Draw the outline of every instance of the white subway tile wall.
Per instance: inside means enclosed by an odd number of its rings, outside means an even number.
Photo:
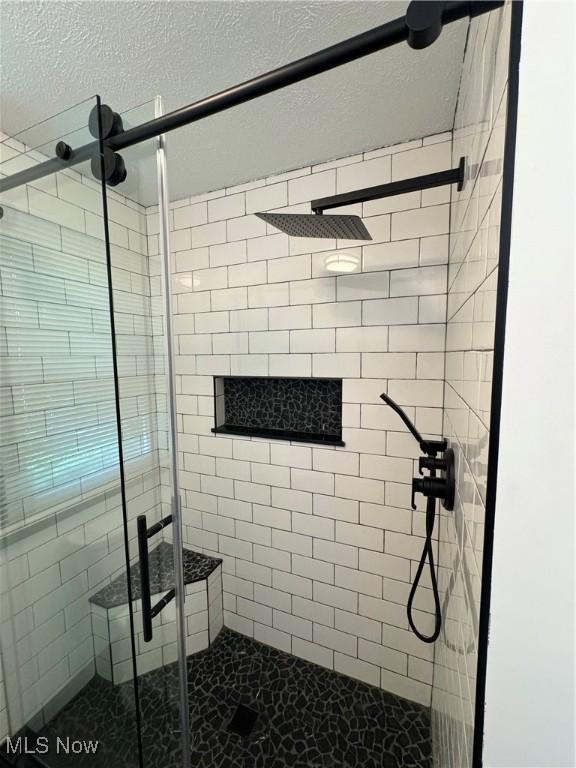
[[[433,726],[434,764],[439,768],[470,768],[474,725],[478,637],[478,621],[482,564],[495,314],[495,298],[498,264],[502,174],[506,111],[511,2],[503,7],[471,22],[455,121],[452,160],[454,165],[462,155],[467,157],[469,176],[462,193],[452,188],[446,356],[446,373],[444,431],[456,453],[457,491],[454,512],[440,514],[439,581],[444,607],[444,631],[436,645],[433,681]],[[412,674],[420,680],[428,679],[428,670],[413,667]]]
[[[271,179],[252,189],[230,188],[218,201],[218,223],[206,225],[198,208],[212,203],[184,200],[174,204],[174,287],[178,292],[175,322],[181,465],[186,471],[183,514],[187,546],[223,557],[225,624],[257,639],[425,704],[430,704],[432,651],[410,636],[405,609],[408,587],[423,545],[422,513],[410,510],[410,485],[417,450],[401,421],[379,400],[385,390],[407,407],[422,431],[439,436],[442,422],[449,207],[445,196],[435,201],[419,193],[365,205],[361,212],[374,240],[370,244],[288,238],[252,215],[261,210],[308,210],[311,198],[449,167],[452,158],[451,134],[444,134],[436,143],[419,140],[387,148],[381,156],[363,155],[343,159],[313,173],[307,168]],[[343,377],[343,448],[323,448],[277,441],[213,435],[212,375],[254,375]],[[344,250],[357,261],[355,274],[330,273],[330,255]],[[428,627],[433,606],[429,589],[423,589],[418,602],[422,627]]]
[[[0,222],[1,381],[0,394],[0,461],[4,475],[1,504],[0,583],[4,684],[0,685],[0,743],[7,734],[9,709],[11,731],[16,731],[57,697],[63,704],[94,672],[95,651],[88,598],[125,567],[122,513],[119,489],[118,456],[106,266],[100,187],[91,179],[71,170],[1,195],[4,215]],[[135,544],[134,516],[145,512],[152,523],[162,515],[160,471],[162,452],[166,444],[163,363],[157,345],[161,319],[152,302],[159,283],[151,283],[145,225],[154,223],[142,206],[109,190],[109,204],[122,423],[130,540]],[[2,135],[1,157],[19,158],[27,148]]]

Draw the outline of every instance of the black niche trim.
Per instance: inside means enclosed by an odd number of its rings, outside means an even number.
[[[214,380],[214,422],[213,433],[257,437],[329,445],[343,446],[342,433],[342,379],[326,378],[250,377],[216,376]]]

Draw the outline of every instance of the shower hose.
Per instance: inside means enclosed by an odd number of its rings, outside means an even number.
[[[436,499],[430,496],[427,498],[426,515],[426,537],[422,554],[407,603],[407,614],[410,627],[417,637],[425,643],[434,643],[440,634],[442,624],[441,609],[433,552],[433,533],[435,521]],[[435,607],[435,627],[433,633],[428,636],[421,633],[416,626],[413,617],[413,602],[425,567],[428,560]],[[430,473],[433,477],[435,472]]]

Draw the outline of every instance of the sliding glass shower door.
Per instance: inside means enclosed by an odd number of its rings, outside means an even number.
[[[188,709],[186,691],[186,660],[183,570],[176,468],[175,431],[172,355],[168,326],[170,294],[167,276],[168,240],[166,173],[163,140],[155,139],[120,151],[126,170],[126,179],[116,188],[106,184],[108,219],[107,235],[110,255],[114,352],[121,467],[124,481],[127,543],[130,565],[130,598],[134,620],[133,665],[123,662],[127,646],[110,643],[110,665],[113,682],[121,684],[136,674],[144,768],[188,765]],[[101,607],[107,611],[110,635],[115,637],[116,628],[123,633],[119,640],[126,642],[130,628],[126,622],[127,605],[121,603],[122,590],[113,582],[102,597]],[[124,129],[149,121],[161,112],[159,99],[120,114]],[[118,192],[130,200],[130,211],[119,208]],[[114,618],[121,613],[124,621]]]
[[[0,742],[10,736],[5,750],[14,762],[25,751],[50,766],[75,743],[85,745],[75,757],[77,765],[115,765],[115,743],[123,743],[137,767],[139,750],[138,704],[133,685],[124,687],[121,698],[114,699],[102,660],[105,651],[99,639],[102,617],[94,598],[126,565],[118,434],[114,410],[115,397],[102,189],[87,162],[4,192],[0,199],[0,370],[1,433],[0,522],[1,602],[0,645],[4,710]],[[94,141],[87,124],[97,99],[92,99],[2,142],[0,173],[6,177],[52,158],[59,140],[74,148]],[[116,716],[98,715],[99,701],[108,701]],[[118,590],[127,602],[127,583]]]
[[[0,741],[4,755],[15,764],[25,751],[33,764],[139,768],[183,765],[181,720],[185,659],[178,660],[177,606],[184,598],[175,578],[173,536],[168,519],[174,508],[174,486],[167,415],[166,348],[158,229],[157,142],[124,151],[128,179],[116,190],[100,183],[100,145],[94,134],[99,100],[93,99],[0,143],[0,176],[6,177],[54,157],[57,142],[64,142],[72,150],[93,143],[90,160],[16,187],[0,194],[0,717]],[[152,637],[146,635],[142,609],[148,598],[152,609],[173,590],[172,597],[151,621]],[[154,103],[122,115],[126,125],[154,118]],[[148,580],[140,565],[146,549],[148,544]],[[138,520],[149,536],[138,545]]]

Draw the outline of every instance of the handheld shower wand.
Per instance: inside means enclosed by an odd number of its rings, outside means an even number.
[[[419,472],[422,476],[424,470],[428,470],[429,476],[412,479],[411,508],[416,510],[415,493],[421,493],[427,497],[426,514],[426,534],[424,547],[407,603],[407,616],[410,627],[419,639],[427,643],[433,643],[439,636],[442,624],[441,608],[433,552],[433,542],[432,538],[435,524],[436,499],[441,499],[444,507],[449,510],[453,509],[455,488],[454,463],[454,454],[452,449],[448,448],[446,439],[439,440],[425,440],[402,408],[384,392],[380,398],[397,413],[416,440],[424,456],[419,457]],[[413,619],[413,603],[425,566],[428,560],[435,606],[435,628],[431,635],[425,635],[418,630]],[[441,472],[441,477],[437,477],[437,472]]]

